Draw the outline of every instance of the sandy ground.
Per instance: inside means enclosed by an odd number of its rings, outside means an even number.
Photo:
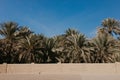
[[[94,73],[95,74],[91,73],[93,74],[88,73],[90,74],[86,74],[72,73],[41,73],[37,74],[0,74],[0,80],[120,80],[120,74],[96,74]]]

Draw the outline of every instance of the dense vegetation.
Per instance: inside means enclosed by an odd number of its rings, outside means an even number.
[[[83,34],[76,30],[72,29],[69,28],[69,29],[65,31],[65,33],[60,35],[49,38],[45,36],[42,34],[36,34],[27,27],[21,26],[14,22],[9,22],[1,23],[0,26],[0,35],[2,36],[0,39],[0,63],[33,63],[31,62],[38,63],[59,63],[57,62],[64,63],[110,63],[119,62],[120,60],[120,22],[117,20],[112,18],[108,18],[104,20],[103,20],[101,25],[100,26],[97,30],[97,32],[96,36],[92,38],[88,38]]]

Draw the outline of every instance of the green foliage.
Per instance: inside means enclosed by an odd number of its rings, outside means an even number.
[[[9,22],[1,23],[0,26],[0,35],[2,36],[0,40],[0,63],[33,63],[31,62],[38,63],[59,63],[57,62],[64,63],[110,63],[119,62],[120,60],[120,38],[119,40],[120,32],[120,23],[119,21],[112,18],[108,18],[102,21],[102,27],[98,28],[97,33],[95,37],[90,39],[85,36],[85,35],[74,29],[72,29],[70,28],[65,31],[65,34],[64,34],[49,38],[44,36],[43,34],[36,34],[27,27],[25,26],[19,26],[17,23],[13,22]],[[116,39],[116,35],[118,36]]]

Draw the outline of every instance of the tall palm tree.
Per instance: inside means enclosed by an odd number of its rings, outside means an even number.
[[[104,20],[103,19],[102,25],[108,32],[108,33],[112,35],[113,33],[118,34],[120,33],[120,30],[119,25],[120,27],[119,21],[112,18],[108,18]]]

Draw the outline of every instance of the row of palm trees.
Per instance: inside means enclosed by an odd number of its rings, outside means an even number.
[[[1,34],[0,43],[0,63],[44,63],[59,63],[57,62],[64,63],[110,63],[119,62],[120,60],[120,22],[117,20],[112,18],[108,18],[102,21],[101,27],[98,28],[96,36],[92,38],[87,38],[85,35],[74,29],[67,29],[65,33],[60,35],[49,38],[45,36],[42,34],[36,34],[27,27],[25,26],[19,26],[17,23],[13,22],[9,22],[1,23],[0,26],[0,36]]]

